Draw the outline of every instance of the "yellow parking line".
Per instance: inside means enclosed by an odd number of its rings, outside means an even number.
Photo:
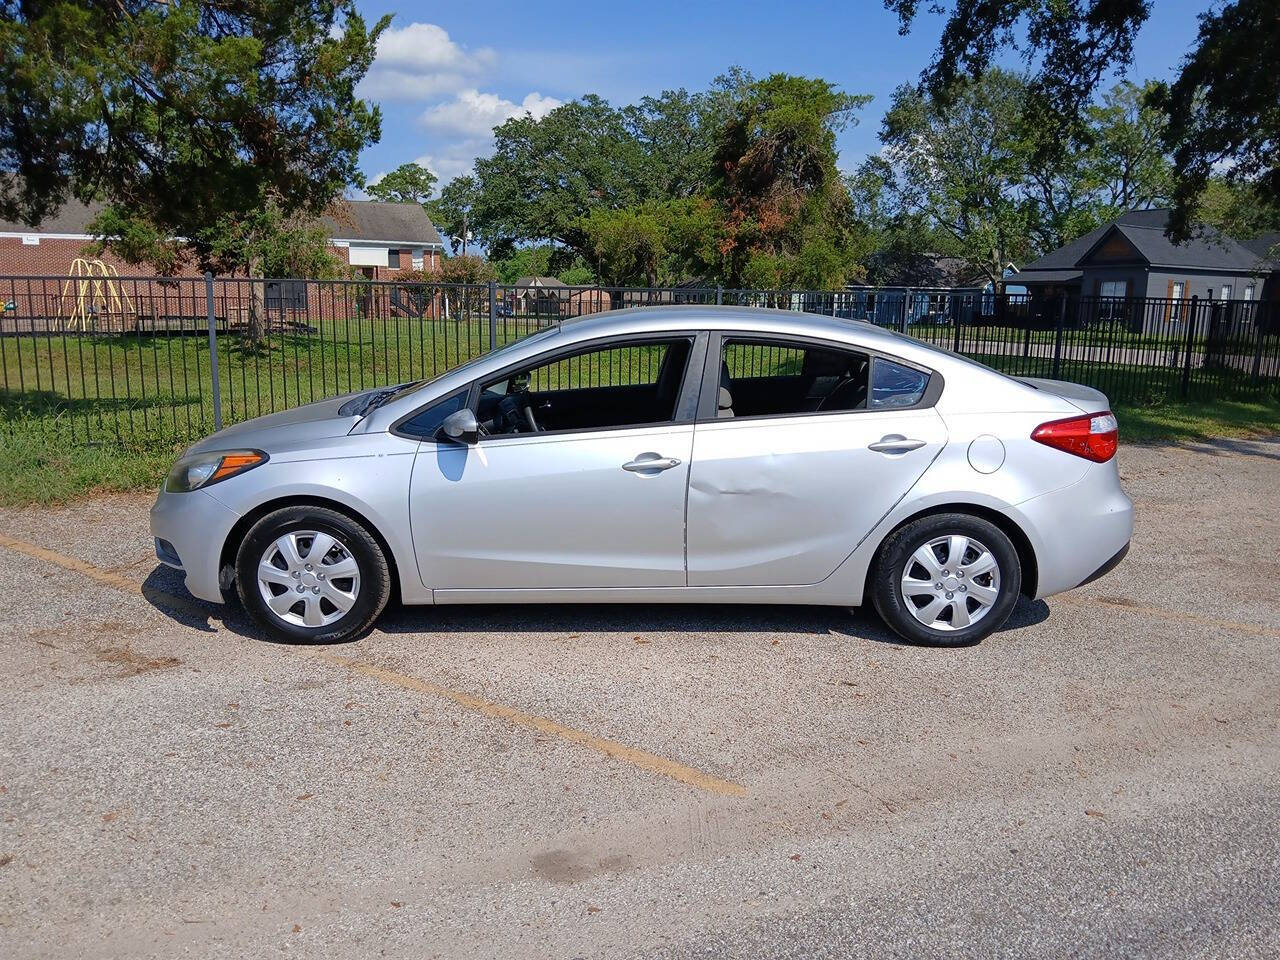
[[[351,671],[404,689],[441,697],[474,712],[563,739],[640,768],[714,794],[739,797],[748,794],[745,787],[646,751],[605,738],[462,691],[448,688],[414,677],[324,651],[313,651],[318,658]],[[15,552],[76,572],[98,583],[132,594],[142,593],[151,601],[207,616],[210,611],[196,603],[163,591],[148,589],[124,576],[59,552],[0,534],[0,545]]]
[[[613,758],[712,793],[728,796],[746,796],[747,790],[741,785],[709,774],[652,753],[605,738],[462,691],[446,688],[422,679],[323,651],[317,651],[315,656],[358,673],[401,688],[444,698],[487,717],[505,720],[513,724],[564,739]]]

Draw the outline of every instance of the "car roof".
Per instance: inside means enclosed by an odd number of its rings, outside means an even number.
[[[799,335],[834,336],[845,340],[853,330],[860,334],[892,336],[866,321],[846,319],[790,310],[724,305],[661,305],[636,307],[584,315],[563,320],[556,326],[575,341],[619,334],[673,330],[731,328]]]

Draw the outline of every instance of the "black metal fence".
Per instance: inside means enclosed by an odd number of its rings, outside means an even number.
[[[741,290],[712,287],[626,288],[291,280],[252,281],[240,278],[107,278],[0,277],[0,416],[7,436],[33,435],[75,444],[114,442],[173,444],[194,440],[219,426],[352,391],[430,377],[547,325],[611,309],[678,304],[721,304],[805,311],[874,323],[981,361],[1008,374],[1068,379],[1098,387],[1117,402],[1152,403],[1181,398],[1256,398],[1280,395],[1280,304],[1244,301],[1036,297],[968,291],[922,291],[863,288],[838,291]]]

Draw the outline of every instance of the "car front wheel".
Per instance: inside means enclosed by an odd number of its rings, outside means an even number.
[[[1015,608],[1021,587],[1021,567],[1015,546],[1001,529],[984,519],[959,512],[924,517],[895,531],[881,548],[873,573],[872,598],[874,606],[887,625],[904,638],[916,643],[939,646],[961,646],[976,643],[1003,625]]]
[[[296,642],[331,643],[353,639],[368,630],[386,605],[390,592],[390,576],[387,561],[378,542],[365,527],[342,513],[321,507],[293,506],[274,511],[256,522],[240,545],[236,560],[237,588],[242,604],[259,624],[280,639]]]

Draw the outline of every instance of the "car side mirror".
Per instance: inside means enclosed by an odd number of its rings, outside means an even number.
[[[468,444],[473,444],[477,442],[479,433],[479,424],[473,411],[467,407],[453,413],[444,419],[440,427],[441,432],[446,439],[453,442]]]

